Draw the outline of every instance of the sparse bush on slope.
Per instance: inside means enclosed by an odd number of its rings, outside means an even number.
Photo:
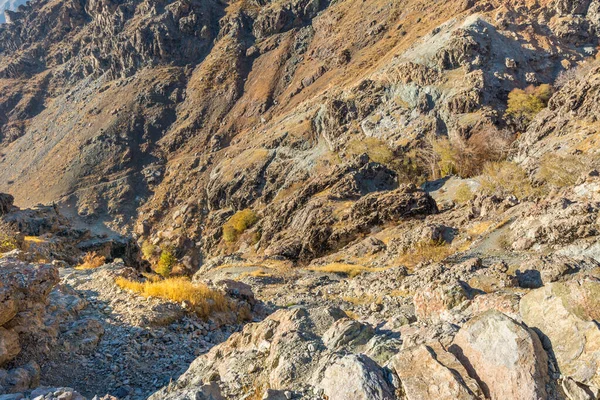
[[[226,311],[230,310],[231,305],[223,293],[211,289],[205,285],[192,283],[189,279],[181,277],[164,279],[165,280],[139,282],[120,277],[114,281],[122,289],[131,291],[146,297],[156,297],[180,303],[184,302],[188,303],[195,312],[200,316],[205,318],[211,315],[213,312]]]
[[[574,155],[567,155],[563,156],[549,153],[543,156],[540,161],[540,167],[537,174],[537,178],[550,185],[556,187],[563,187],[575,185],[577,181],[588,168],[588,164],[583,157]]]
[[[514,195],[518,198],[522,198],[541,194],[543,189],[533,187],[527,174],[519,165],[508,161],[503,161],[499,162],[492,162],[485,165],[482,174],[479,178],[481,185],[481,191],[486,194],[490,195],[494,194],[504,196]]]
[[[95,252],[88,252],[83,257],[82,262],[79,266],[75,267],[82,270],[89,269],[95,269],[105,264],[106,260],[105,257]]]
[[[251,227],[258,221],[258,217],[254,211],[250,209],[246,209],[237,212],[224,224],[223,229],[223,239],[227,242],[231,243],[237,241],[240,235],[244,233],[247,229]]]
[[[166,278],[171,274],[173,268],[176,264],[177,260],[173,252],[170,248],[165,248],[161,253],[158,263],[155,269],[156,273]]]
[[[509,148],[514,138],[509,132],[500,130],[492,126],[488,126],[477,129],[468,139],[460,138],[451,141],[445,137],[439,137],[429,136],[421,153],[421,164],[430,171],[430,178],[436,179],[451,175],[457,175],[463,178],[473,177],[481,173],[486,163],[500,161],[507,157]]]
[[[547,106],[549,100],[553,93],[552,87],[546,83],[539,86],[529,86],[525,89],[513,89],[508,96],[506,115],[514,122],[518,129],[524,130],[537,114]]]

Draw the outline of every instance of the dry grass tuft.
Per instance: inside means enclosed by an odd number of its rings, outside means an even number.
[[[380,304],[382,303],[382,299],[383,298],[370,295],[365,294],[359,297],[349,296],[343,296],[341,297],[343,301],[350,303],[354,305],[376,304]]]
[[[519,198],[523,198],[542,194],[542,188],[537,188],[533,187],[526,172],[517,164],[507,161],[487,163],[484,167],[483,172],[479,179],[481,186],[481,191],[485,194],[491,195],[496,194],[505,197],[513,195]]]
[[[415,246],[406,253],[399,257],[399,262],[403,265],[409,267],[413,267],[421,263],[428,262],[440,262],[455,252],[447,243],[443,241],[426,240],[416,244]]]
[[[462,183],[457,189],[455,193],[455,197],[454,199],[456,203],[462,204],[466,203],[474,198],[474,194],[468,184],[464,183]]]
[[[189,279],[181,277],[164,279],[165,280],[139,282],[126,279],[127,278],[119,277],[114,282],[122,289],[127,290],[141,295],[145,297],[155,297],[180,303],[185,302],[194,309],[197,315],[204,318],[208,317],[214,312],[231,311],[231,304],[227,299],[223,293],[211,289],[205,285],[192,283]]]
[[[344,312],[348,318],[355,320],[360,320],[360,315],[350,310],[344,310]]]
[[[358,265],[342,263],[331,263],[326,265],[313,267],[309,268],[309,270],[318,272],[329,273],[333,273],[345,275],[352,278],[357,276],[364,272],[377,272],[384,271],[390,267],[367,267],[362,265]]]
[[[106,258],[102,256],[95,252],[87,252],[83,257],[83,263],[74,268],[80,270],[84,270],[95,269],[105,264]]]
[[[470,228],[467,231],[468,235],[473,236],[479,236],[485,233],[494,225],[494,221],[484,221],[475,224]]]
[[[25,242],[36,243],[45,243],[48,241],[38,236],[25,236],[24,239]]]
[[[545,154],[540,161],[540,167],[537,176],[539,179],[555,187],[566,187],[575,185],[579,179],[590,167],[586,161],[581,156],[571,155],[562,156],[555,154]]]

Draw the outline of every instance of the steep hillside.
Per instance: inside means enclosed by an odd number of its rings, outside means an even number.
[[[328,245],[299,243],[286,232],[301,232],[317,218],[316,209],[334,219],[325,225],[334,225],[358,198],[385,187],[333,188],[335,180],[358,180],[354,158],[364,152],[398,175],[400,183],[415,180],[403,168],[430,134],[446,136],[456,142],[482,129],[503,128],[507,94],[516,87],[553,82],[559,72],[596,52],[599,21],[596,2],[510,2],[348,1],[304,0],[261,2],[176,1],[53,1],[36,1],[12,16],[12,23],[0,26],[0,129],[2,140],[0,189],[14,194],[20,205],[57,202],[67,207],[67,213],[121,232],[134,229],[157,245],[178,247],[178,256],[188,255],[192,268],[198,268],[200,258],[231,251],[244,243],[222,243],[222,226],[235,211],[251,208],[261,219],[256,228],[257,253],[309,259],[335,249]],[[353,240],[351,232],[335,248]],[[338,176],[329,182],[322,181],[324,176]]]
[[[598,400],[600,396],[600,64],[600,1],[596,0],[399,0],[34,0],[7,13],[7,23],[0,25],[0,400],[165,399],[457,400]]]

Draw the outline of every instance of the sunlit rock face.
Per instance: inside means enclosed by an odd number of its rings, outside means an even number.
[[[16,10],[19,5],[27,3],[26,2],[26,0],[0,0],[0,24],[7,23],[5,22],[10,22],[10,17],[7,18],[4,12],[4,10],[8,10],[12,11]]]

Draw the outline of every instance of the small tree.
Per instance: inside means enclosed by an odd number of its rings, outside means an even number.
[[[173,268],[177,261],[175,256],[170,248],[167,248],[162,251],[157,265],[155,269],[156,273],[157,273],[165,278],[169,277]]]

